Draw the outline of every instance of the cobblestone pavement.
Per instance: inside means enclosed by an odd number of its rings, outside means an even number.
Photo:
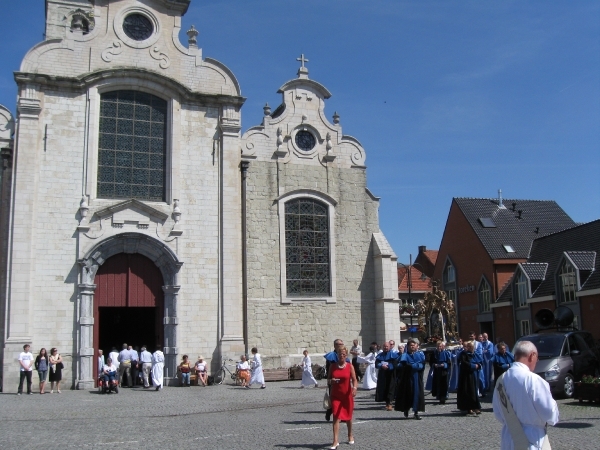
[[[120,394],[100,395],[94,391],[65,391],[61,394],[17,396],[13,393],[0,394],[0,448],[144,448],[261,449],[321,449],[331,445],[331,424],[326,422],[321,405],[324,389],[299,389],[297,381],[269,383],[265,391],[255,387],[249,390],[231,385],[186,388],[168,387],[159,392],[138,388],[121,390]],[[422,421],[403,420],[401,413],[384,411],[381,405],[374,402],[374,392],[358,391],[354,416],[356,445],[349,447],[343,439],[339,449],[421,448],[426,449],[493,449],[499,447],[499,425],[494,418],[489,400],[483,403],[483,415],[473,418],[457,415],[454,394],[446,405],[436,405],[430,396],[426,397],[426,412]],[[553,449],[600,449],[599,405],[560,400],[561,424],[549,430]],[[343,424],[340,437],[347,435]]]

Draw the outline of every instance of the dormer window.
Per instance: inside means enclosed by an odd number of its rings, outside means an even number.
[[[564,259],[558,273],[559,295],[559,303],[573,302],[576,300],[577,282],[577,274],[574,267],[568,259]]]

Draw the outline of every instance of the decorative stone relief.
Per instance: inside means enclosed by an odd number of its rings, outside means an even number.
[[[191,27],[186,33],[188,36],[188,43],[189,47],[197,47],[197,37],[199,33],[195,28],[193,24]]]
[[[170,236],[175,236],[177,237],[182,235],[183,231],[180,227],[179,222],[181,218],[182,213],[179,204],[179,199],[173,199],[173,209],[172,216],[175,223],[170,233]]]
[[[332,154],[331,150],[332,150],[333,146],[331,138],[331,134],[328,132],[326,136],[326,153],[323,158],[324,161],[329,162],[335,160],[336,156]]]
[[[277,138],[276,142],[277,146],[275,153],[278,157],[284,157],[287,155],[288,151],[287,149],[283,147],[283,141],[284,141],[281,127],[278,127],[277,132]]]
[[[95,17],[93,11],[85,11],[79,8],[69,13],[68,18],[70,18],[70,28],[72,32],[80,32],[84,34],[91,32],[95,27]]]
[[[112,45],[106,48],[101,54],[101,58],[106,62],[110,62],[113,60],[114,56],[121,54],[123,50],[121,41],[115,41]]]
[[[159,65],[162,69],[166,69],[170,66],[170,62],[171,63],[169,58],[165,53],[161,52],[158,46],[155,46],[150,48],[150,56],[154,59],[160,61]]]

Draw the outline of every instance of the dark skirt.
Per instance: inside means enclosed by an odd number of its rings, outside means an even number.
[[[423,383],[423,370],[416,372],[412,372],[412,367],[408,365],[398,369],[398,383],[396,389],[395,406],[394,410],[406,412],[412,409],[418,411],[425,411],[425,407]]]
[[[445,368],[436,368],[434,367],[433,371],[432,388],[431,393],[436,399],[444,401],[447,398],[449,377],[448,378],[449,370]]]
[[[478,395],[478,371],[471,368],[472,355],[471,355],[464,351],[460,356],[460,368],[457,395],[457,408],[462,411],[479,410],[481,406]]]
[[[61,381],[62,379],[62,367],[58,368],[58,364],[56,368],[53,372],[52,367],[49,368],[48,374],[48,378],[50,382],[54,382]]]
[[[394,396],[395,380],[394,370],[385,370],[380,368],[378,372],[378,376],[375,397],[375,402],[386,402],[386,404],[392,404]]]

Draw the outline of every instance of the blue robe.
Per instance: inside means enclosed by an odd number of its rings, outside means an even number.
[[[513,355],[508,351],[503,355],[496,353],[492,359],[492,361],[494,372],[494,379],[496,380],[505,372],[511,367],[515,360]]]
[[[451,351],[451,355],[452,359],[451,364],[451,372],[449,386],[449,392],[456,392],[458,387],[459,372],[460,368],[460,364],[458,364],[458,358],[463,350],[462,346]]]
[[[484,361],[483,352],[482,346],[480,342],[477,342],[477,344],[480,344],[475,346],[475,350],[473,354],[473,363],[480,364],[481,368],[477,370],[478,388],[480,396],[487,391],[488,387],[485,381],[485,377],[483,369],[483,365]]]
[[[425,410],[423,383],[423,374],[425,366],[425,356],[422,351],[417,351],[411,354],[407,352],[403,353],[399,362],[400,369],[396,397],[395,410],[406,412],[411,409],[416,412]]]
[[[483,370],[485,382],[484,391],[488,391],[492,385],[493,366],[492,361],[494,354],[495,347],[492,342],[488,341],[481,342],[483,354]]]
[[[386,405],[390,405],[394,397],[395,383],[395,370],[397,362],[397,353],[391,351],[385,352],[385,351],[378,354],[375,361],[375,366],[378,371],[375,398],[375,402],[386,402]],[[382,368],[386,362],[387,364],[387,369]]]

